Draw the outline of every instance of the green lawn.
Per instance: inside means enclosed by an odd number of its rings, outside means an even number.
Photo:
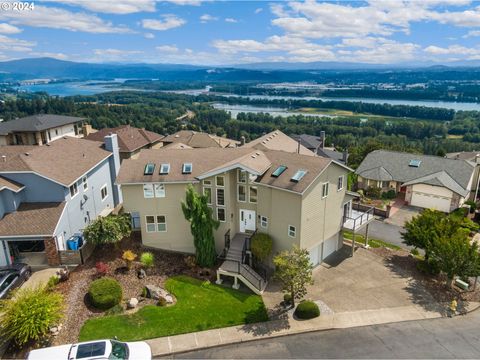
[[[123,341],[134,341],[223,327],[247,323],[266,321],[268,317],[261,296],[245,293],[188,277],[183,275],[170,278],[166,282],[166,289],[177,297],[177,302],[174,306],[164,307],[150,305],[144,307],[134,314],[130,315],[121,315],[105,316],[87,320],[80,331],[79,341],[84,341],[117,337]]]
[[[370,238],[369,237],[368,244],[373,248],[385,247],[394,250],[399,250],[402,248],[398,246],[378,239]],[[356,233],[355,238],[356,243],[366,244],[365,243],[365,238],[363,235],[357,234]],[[345,230],[344,233],[344,238],[347,239],[352,240],[353,238],[353,234],[351,231]]]

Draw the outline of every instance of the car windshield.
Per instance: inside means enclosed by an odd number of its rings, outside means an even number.
[[[124,360],[128,359],[128,347],[126,343],[119,342],[117,341],[111,340],[112,350],[110,356],[109,355],[109,360]]]

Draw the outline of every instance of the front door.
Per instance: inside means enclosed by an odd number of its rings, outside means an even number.
[[[344,219],[351,217],[351,212],[352,204],[350,200],[349,202],[345,203],[343,207],[343,213]]]
[[[251,231],[255,231],[256,229],[256,224],[255,211],[250,210],[246,210],[240,209],[240,232],[245,232],[249,230]]]

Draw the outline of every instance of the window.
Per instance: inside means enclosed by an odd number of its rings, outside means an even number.
[[[224,187],[225,183],[225,181],[224,176],[216,176],[216,186],[223,187]]]
[[[71,185],[69,189],[70,189],[70,193],[72,198],[77,194],[78,194],[78,188],[77,183],[75,183]]]
[[[252,203],[257,203],[257,191],[258,191],[256,186],[250,186],[249,189],[249,201]]]
[[[226,205],[225,204],[225,190],[223,189],[218,188],[217,190],[216,188],[216,197],[217,205],[222,206]]]
[[[203,185],[207,186],[211,186],[212,185],[212,181],[210,179],[207,179],[203,180]]]
[[[291,181],[297,182],[301,180],[307,172],[306,170],[298,170],[291,179]]]
[[[244,185],[238,185],[238,201],[243,202],[247,201],[246,200],[246,186]]]
[[[148,165],[147,163],[144,169],[144,175],[152,175],[154,172],[155,166],[156,165],[152,163],[148,163]]]
[[[152,198],[154,197],[154,193],[153,184],[144,184],[143,186],[144,198]]]
[[[207,197],[207,204],[212,204],[212,189],[209,187],[204,187],[203,190],[203,195]]]
[[[382,181],[382,188],[388,188],[389,186],[389,181]]]
[[[288,167],[284,165],[280,165],[272,174],[271,176],[274,177],[279,177],[287,168]]]
[[[84,176],[82,179],[83,189],[84,191],[88,190],[88,185],[87,176]]]
[[[260,220],[260,224],[262,228],[267,228],[268,226],[268,218],[264,216],[261,216]]]
[[[164,175],[169,174],[170,166],[170,164],[161,164],[160,171],[160,175]]]
[[[165,232],[167,231],[166,222],[166,217],[163,215],[156,216],[150,215],[146,217],[146,228],[147,232]]]
[[[218,221],[223,222],[227,221],[226,220],[225,212],[225,208],[219,208],[218,206],[217,211],[217,217]]]
[[[293,238],[296,237],[296,227],[291,225],[289,225],[288,228],[288,236],[293,237]]]
[[[343,175],[338,178],[337,191],[339,191],[343,189],[344,185],[344,177]]]
[[[101,198],[103,202],[107,197],[108,195],[108,189],[106,183],[103,187],[102,185],[101,192]]]
[[[182,173],[185,174],[191,174],[192,172],[192,164],[190,163],[184,163],[182,169]]]
[[[322,184],[322,198],[326,198],[328,196],[329,190],[329,183],[327,182]]]
[[[246,183],[247,176],[247,172],[244,170],[240,170],[239,168],[238,172],[237,177],[239,183]]]
[[[165,197],[165,188],[164,184],[154,184],[154,193],[156,198],[161,198]]]

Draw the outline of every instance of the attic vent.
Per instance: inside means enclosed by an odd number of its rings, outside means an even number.
[[[409,165],[410,167],[414,167],[418,168],[420,166],[421,162],[421,160],[417,160],[414,159],[410,160]]]
[[[307,172],[306,170],[298,170],[291,179],[291,181],[295,182],[299,182],[304,176]]]
[[[152,175],[154,173],[155,165],[156,164],[151,163],[147,163],[149,164],[146,164],[144,171],[144,175]]]
[[[271,175],[273,177],[279,177],[287,168],[288,167],[284,165],[280,165]]]

